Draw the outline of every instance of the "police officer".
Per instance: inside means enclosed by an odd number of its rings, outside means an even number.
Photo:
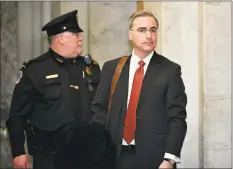
[[[41,56],[24,63],[20,69],[13,94],[12,101],[10,109],[9,118],[6,122],[7,129],[8,129],[12,152],[14,168],[25,168],[29,167],[29,159],[24,147],[25,140],[27,141],[29,154],[33,155],[33,168],[38,169],[54,168],[54,156],[62,147],[66,141],[66,134],[72,123],[81,124],[89,123],[92,116],[90,105],[95,93],[98,84],[100,73],[100,69],[98,63],[94,61],[89,57],[80,56],[82,52],[82,45],[83,37],[80,33],[84,31],[79,27],[77,20],[77,10],[76,10],[57,17],[42,27],[42,31],[47,31],[50,45],[49,50]],[[24,131],[26,131],[26,140],[25,138]]]

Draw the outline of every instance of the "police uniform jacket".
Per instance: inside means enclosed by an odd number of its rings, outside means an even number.
[[[100,69],[97,63],[94,60],[94,64],[87,66],[84,61],[84,58],[80,56],[76,58],[66,58],[59,55],[50,49],[44,54],[26,63],[24,63],[19,73],[19,77],[14,90],[10,109],[9,118],[6,123],[7,128],[8,128],[13,157],[20,155],[25,153],[24,146],[25,139],[24,134],[24,130],[27,124],[28,119],[37,128],[42,131],[51,131],[55,130],[63,125],[73,121],[79,120],[81,122],[89,122],[91,118],[92,114],[90,109],[90,105],[93,98],[99,81]]]

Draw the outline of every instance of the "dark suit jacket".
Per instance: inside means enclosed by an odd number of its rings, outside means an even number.
[[[147,69],[144,79],[140,95],[137,109],[135,142],[136,146],[136,160],[140,162],[136,165],[140,168],[151,168],[158,167],[163,160],[165,152],[175,155],[180,157],[181,150],[186,133],[187,127],[186,120],[186,110],[187,98],[185,92],[185,88],[181,76],[181,66],[154,52]],[[117,147],[117,156],[120,153],[123,134],[124,121],[127,109],[127,103],[128,87],[130,56],[129,57],[120,76],[113,96],[109,119],[109,129],[112,137]],[[95,121],[102,124],[106,124],[106,116],[110,89],[113,75],[116,67],[119,62],[120,58],[106,62],[103,67],[99,86],[95,97],[92,104],[92,110],[94,114]]]

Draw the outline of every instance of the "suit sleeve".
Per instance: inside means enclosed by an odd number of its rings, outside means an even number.
[[[108,102],[110,91],[112,79],[112,76],[109,76],[109,72],[108,65],[106,62],[103,66],[100,77],[100,81],[97,89],[96,94],[92,103],[91,107],[93,114],[93,122],[99,123],[100,124],[105,125],[106,121],[107,110]]]
[[[8,120],[6,122],[6,126],[8,130],[9,134],[10,142],[11,146],[12,156],[15,157],[20,155],[25,154],[24,144],[25,142],[24,127],[25,129],[26,122],[29,117],[30,110],[32,105],[31,100],[32,85],[27,75],[22,74],[22,78],[20,80],[15,86],[13,93],[10,109],[9,116]]]
[[[178,157],[180,157],[180,155],[183,144],[187,129],[186,116],[186,111],[187,97],[185,91],[185,87],[183,81],[181,77],[181,68],[182,67],[178,66],[172,76],[170,77],[169,82],[166,99],[166,107],[168,119],[169,127],[169,131],[167,141],[166,152],[174,155]]]

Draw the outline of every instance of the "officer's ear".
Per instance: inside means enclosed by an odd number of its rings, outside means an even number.
[[[65,39],[63,34],[60,34],[56,35],[57,42],[62,45],[64,45],[64,39]]]

